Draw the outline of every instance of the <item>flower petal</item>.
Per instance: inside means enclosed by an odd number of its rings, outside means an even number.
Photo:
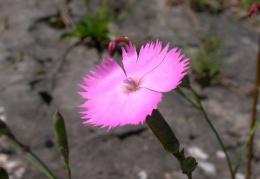
[[[121,91],[118,93],[114,92],[110,92],[103,98],[94,98],[87,101],[83,106],[89,110],[85,114],[87,115],[81,118],[90,120],[85,121],[84,124],[97,126],[108,127],[108,130],[114,127],[118,126],[122,126],[128,124],[136,125],[145,121],[147,115],[151,115],[153,109],[157,109],[157,104],[161,101],[162,93],[155,92],[142,88],[134,92],[126,93],[124,89],[124,85],[121,85]]]
[[[123,47],[122,50],[122,56],[123,60],[122,60],[124,67],[125,70],[127,75],[132,73],[132,72],[135,68],[137,60],[137,54],[135,45],[133,45],[130,41],[129,46],[126,46],[126,51]]]
[[[112,59],[106,58],[107,64],[106,66],[102,61],[101,63],[102,67],[97,67],[98,72],[91,72],[94,77],[87,75],[86,74],[87,78],[83,77],[84,82],[87,86],[82,85],[78,85],[81,87],[88,92],[78,92],[83,98],[88,99],[84,104],[78,106],[78,107],[83,108],[87,110],[99,106],[92,105],[92,99],[96,99],[93,101],[102,101],[107,96],[112,95],[116,95],[112,93],[118,93],[120,89],[116,88],[115,87],[115,86],[119,86],[126,77],[124,72],[120,66]]]
[[[157,109],[157,104],[161,101],[162,95],[161,93],[151,91],[144,88],[141,88],[137,91],[131,92],[127,97],[123,108],[119,112],[114,115],[114,119],[115,120],[111,121],[110,127],[122,126],[128,124],[137,125],[144,122],[146,118],[147,115],[151,115],[153,109]]]
[[[84,82],[88,86],[84,86],[80,85],[83,89],[87,91],[82,97],[89,99],[93,98],[102,97],[106,95],[106,91],[111,91],[115,90],[115,86],[118,86],[118,84],[122,83],[125,78],[126,78],[125,74],[123,70],[113,59],[107,58],[106,57],[107,65],[105,65],[102,61],[101,63],[102,67],[96,67],[98,71],[96,72],[91,72],[92,76],[87,76],[87,78],[83,77]]]
[[[169,52],[168,52],[162,63],[158,65],[158,66],[148,73],[143,76],[141,80],[142,82],[140,86],[154,91],[162,92],[166,92],[170,91],[174,89],[179,85],[181,81],[180,81],[186,74],[184,71],[188,69],[187,65],[189,64],[188,59],[181,61],[184,55],[179,55],[181,54],[181,50],[180,49],[177,53],[177,47]]]
[[[166,54],[169,47],[168,43],[165,48],[161,51],[162,45],[161,41],[156,40],[158,41],[154,44],[155,43],[147,44],[146,46],[142,46],[137,60],[136,50],[135,46],[130,44],[126,51],[123,48],[123,62],[127,77],[129,74],[134,77],[139,77],[139,78],[150,71],[155,67],[162,62]]]

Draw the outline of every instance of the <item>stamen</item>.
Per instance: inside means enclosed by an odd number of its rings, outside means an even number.
[[[125,86],[128,92],[132,92],[138,90],[139,88],[139,82],[136,82],[136,80],[133,80],[131,76],[130,74],[129,77],[122,81],[128,85]]]
[[[129,74],[129,77],[127,79],[123,80],[123,82],[133,86],[134,88],[135,86],[135,85],[133,81],[132,82],[132,78]]]

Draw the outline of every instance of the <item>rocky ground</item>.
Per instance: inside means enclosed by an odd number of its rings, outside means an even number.
[[[56,14],[59,2],[48,0],[43,1],[25,0],[5,0],[0,2],[0,17],[8,16],[10,28],[0,35],[0,114],[20,141],[27,145],[51,168],[58,178],[66,178],[65,167],[56,145],[52,123],[52,117],[57,108],[65,118],[70,149],[70,159],[73,178],[78,179],[84,178],[97,179],[182,179],[187,178],[181,173],[178,163],[175,158],[165,151],[146,125],[118,127],[109,131],[95,127],[84,127],[76,106],[84,102],[76,92],[82,90],[76,85],[83,82],[81,76],[85,75],[90,70],[94,70],[94,65],[99,61],[99,54],[96,49],[80,45],[72,49],[63,60],[62,56],[75,39],[59,40],[59,36],[65,31],[49,27],[42,19]],[[198,31],[214,33],[224,41],[222,59],[224,63],[221,73],[222,77],[231,81],[237,85],[234,89],[228,85],[216,85],[206,88],[204,92],[207,96],[203,103],[208,114],[227,147],[232,163],[235,164],[239,153],[248,136],[253,97],[236,89],[243,89],[250,92],[255,79],[255,70],[258,45],[258,32],[247,21],[246,17],[241,19],[231,8],[225,8],[221,13],[213,14],[209,11],[193,12],[192,16],[183,3],[171,3],[167,1],[146,0],[128,14],[124,19],[113,26],[113,31],[119,34],[136,39],[141,43],[151,42],[159,39],[165,44],[170,42],[172,47],[177,46],[182,47],[184,53],[191,54],[198,49],[199,45]],[[175,132],[187,154],[195,157],[199,163],[194,173],[194,179],[230,179],[228,168],[219,144],[216,138],[206,122],[194,108],[174,91],[163,95],[163,100],[159,105],[159,109]],[[11,148],[1,141],[0,165],[6,168],[12,179],[43,179],[47,177],[17,155]],[[256,132],[252,175],[254,179],[260,179],[260,133]],[[72,5],[75,16],[82,17],[85,12],[83,1],[75,0]],[[244,156],[236,179],[243,179],[246,168],[246,156]],[[48,94],[53,98],[49,104],[41,100],[43,94]],[[18,59],[22,51],[24,55],[22,62],[11,63],[13,59]],[[199,85],[192,81],[192,86],[199,91]],[[102,56],[109,56],[108,52],[104,51]],[[120,55],[116,54],[115,59],[120,60]],[[129,2],[134,4],[138,0]],[[1,21],[1,30],[4,25]]]

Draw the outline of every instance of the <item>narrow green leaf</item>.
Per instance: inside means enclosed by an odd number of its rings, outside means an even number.
[[[243,156],[247,147],[249,143],[250,138],[250,134],[246,142],[242,148],[242,149],[239,155],[235,168],[234,173],[236,174],[237,171]],[[250,133],[251,135],[255,133],[256,130],[260,124],[260,119],[258,119],[258,120],[252,129]]]

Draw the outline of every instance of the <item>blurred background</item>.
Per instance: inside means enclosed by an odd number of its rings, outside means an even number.
[[[109,55],[108,46],[110,41],[120,37],[126,37],[137,45],[141,45],[158,40],[162,41],[164,46],[170,41],[170,48],[179,47],[192,64],[189,73],[192,86],[198,91],[204,106],[225,144],[233,164],[235,164],[239,153],[249,134],[258,48],[258,39],[260,27],[260,14],[256,13],[249,19],[247,15],[252,4],[260,1],[256,0],[165,0],[47,0],[43,1],[29,0],[0,0],[0,118],[5,121],[18,139],[40,157],[58,178],[66,178],[65,166],[55,140],[52,118],[56,109],[64,116],[69,143],[72,178],[79,179],[183,179],[187,177],[182,174],[177,161],[173,156],[166,152],[146,125],[118,127],[109,131],[90,126],[84,127],[77,106],[85,101],[75,92],[83,90],[77,84],[83,84],[82,76],[88,74],[100,60]],[[208,125],[196,109],[173,90],[163,95],[163,101],[157,106],[174,131],[186,153],[196,158],[199,164],[193,175],[198,179],[226,179],[230,178],[227,164],[220,146]],[[0,166],[6,169],[12,179],[43,179],[48,178],[16,153],[5,141],[0,140]],[[260,179],[260,134],[258,130],[255,138],[254,153],[252,162],[252,178]],[[246,154],[238,171],[237,179],[245,179],[246,163]],[[121,48],[125,44],[118,44],[113,59],[121,63]],[[189,96],[189,91],[184,91]]]

